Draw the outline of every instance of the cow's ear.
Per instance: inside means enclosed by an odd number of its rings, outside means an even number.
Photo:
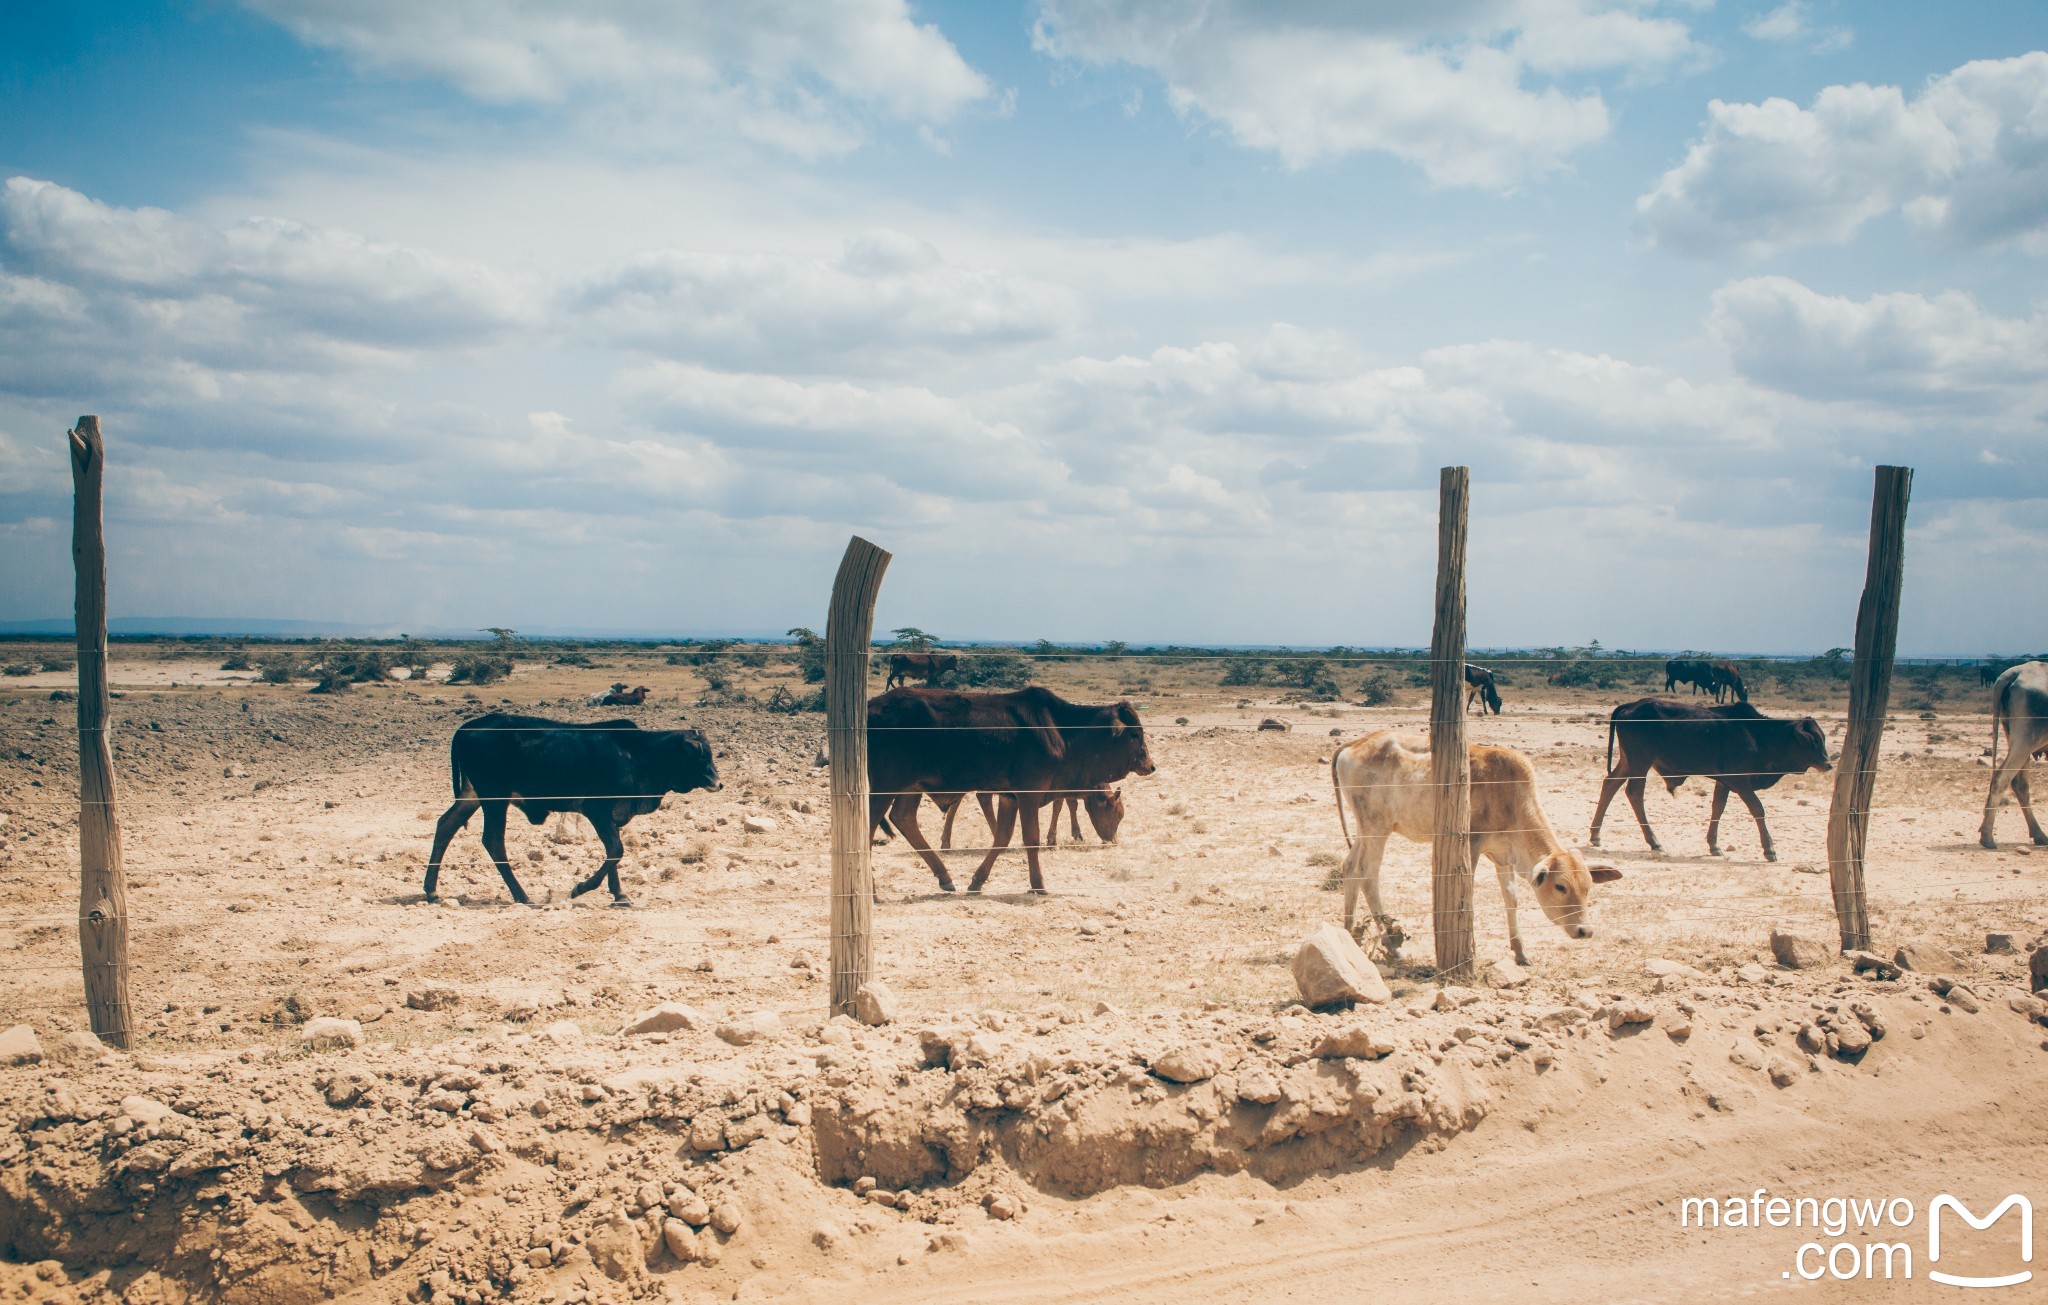
[[[1532,879],[1532,883],[1537,886],[1542,886],[1546,881],[1554,859],[1546,856],[1543,860],[1539,861]]]
[[[1622,873],[1614,867],[1606,865],[1589,866],[1589,872],[1593,881],[1597,883],[1606,883],[1622,879]]]

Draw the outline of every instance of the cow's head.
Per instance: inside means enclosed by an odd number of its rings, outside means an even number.
[[[1129,701],[1119,701],[1112,710],[1112,720],[1107,732],[1111,741],[1111,750],[1125,766],[1125,772],[1143,777],[1153,774],[1157,768],[1151,758],[1141,721],[1136,710]]]
[[[1561,850],[1536,864],[1531,881],[1537,900],[1546,915],[1572,938],[1589,938],[1592,933],[1589,916],[1591,901],[1595,885],[1620,879],[1622,873],[1610,866],[1588,866],[1576,851]]]
[[[1788,768],[1793,773],[1803,773],[1810,768],[1826,773],[1832,769],[1825,734],[1815,719],[1809,716],[1801,719],[1793,729],[1793,746]]]
[[[1126,813],[1125,802],[1120,789],[1096,789],[1083,795],[1083,803],[1098,837],[1106,844],[1114,843],[1121,823]]]
[[[693,729],[664,730],[661,748],[664,781],[668,790],[680,793],[696,790],[718,791],[721,787],[712,751],[700,730]]]

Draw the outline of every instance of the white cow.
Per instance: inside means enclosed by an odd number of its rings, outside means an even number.
[[[1997,849],[1993,829],[1996,810],[2008,801],[2007,790],[2017,797],[2034,844],[2048,844],[2048,837],[2032,810],[2027,774],[2033,753],[2048,746],[2048,662],[2031,661],[2008,668],[1994,682],[1992,698],[1994,769],[1980,830],[1980,844],[1987,849]],[[1997,757],[1998,735],[2002,726],[2008,740],[2004,758]]]
[[[1494,862],[1503,896],[1511,945],[1517,964],[1529,964],[1517,923],[1518,878],[1529,885],[1545,914],[1571,937],[1590,938],[1589,908],[1594,885],[1620,879],[1620,872],[1609,866],[1588,866],[1577,852],[1565,848],[1557,841],[1535,795],[1533,766],[1527,755],[1504,746],[1468,745],[1471,780],[1471,851]],[[1434,826],[1434,796],[1428,739],[1389,730],[1374,733],[1341,748],[1331,760],[1341,824],[1347,808],[1360,827],[1356,843],[1345,828],[1349,851],[1345,865],[1345,927],[1353,930],[1361,882],[1373,917],[1388,926],[1377,881],[1386,841],[1393,833],[1418,842],[1430,841]]]

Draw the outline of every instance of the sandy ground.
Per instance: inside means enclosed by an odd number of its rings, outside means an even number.
[[[1949,1006],[1914,973],[1892,980],[1775,967],[1767,943],[1772,927],[1833,939],[1824,843],[1830,776],[1791,778],[1764,797],[1783,860],[1766,864],[1740,804],[1723,822],[1725,857],[1706,857],[1701,785],[1649,798],[1667,854],[1648,854],[1623,803],[1609,813],[1602,861],[1625,876],[1599,894],[1594,938],[1574,942],[1525,907],[1532,968],[1513,973],[1492,873],[1475,882],[1477,950],[1506,987],[1476,1006],[1488,1031],[1550,1028],[1542,1067],[1509,1037],[1463,1115],[1431,1104],[1396,1127],[1355,1104],[1356,1144],[1292,1134],[1259,1164],[1228,1150],[1242,1099],[1189,1141],[1144,1116],[1198,1090],[1144,1081],[1101,1145],[1193,1160],[1112,1165],[1096,1184],[1033,1152],[1024,1116],[990,1122],[961,1069],[929,1070],[914,1031],[979,1024],[997,1037],[1056,1038],[1069,1026],[1109,1062],[1195,1034],[1295,1073],[1341,1016],[1294,1014],[1288,963],[1301,936],[1342,909],[1327,881],[1342,849],[1326,764],[1337,739],[1424,721],[1425,693],[1376,709],[1291,703],[1168,675],[1126,684],[1131,667],[1050,667],[1051,683],[1078,699],[1131,695],[1143,706],[1159,774],[1124,784],[1130,812],[1116,847],[1067,838],[1046,858],[1051,897],[1025,896],[1022,856],[1004,859],[985,898],[946,897],[900,840],[877,850],[876,971],[901,1001],[896,1040],[861,1044],[857,1066],[774,1081],[820,1119],[869,1085],[938,1074],[960,1098],[961,1127],[987,1130],[986,1159],[916,1177],[925,1205],[877,1224],[791,1113],[757,1113],[784,1133],[699,1156],[758,1213],[715,1266],[664,1258],[654,1211],[646,1270],[608,1276],[572,1248],[514,1285],[448,1250],[446,1283],[419,1269],[440,1245],[429,1237],[320,1278],[174,1271],[182,1253],[37,1231],[58,1205],[0,1183],[0,1231],[16,1261],[69,1245],[32,1291],[237,1298],[484,1298],[823,1297],[866,1282],[900,1300],[1440,1298],[1453,1284],[1473,1298],[1690,1300],[1792,1290],[1849,1298],[1876,1288],[1782,1277],[1806,1233],[1678,1228],[1674,1204],[1685,1195],[1900,1195],[1919,1204],[1948,1189],[1980,1208],[2036,1179],[2045,1126],[2015,1090],[2040,1080],[2043,1029],[2028,1022],[2025,950],[2048,926],[2041,857],[2008,811],[1998,853],[1976,847],[1989,722],[1976,700],[1895,711],[1870,824],[1869,890],[1877,949],[1935,943],[1980,1012]],[[821,717],[706,704],[694,670],[617,654],[593,669],[526,665],[505,685],[387,684],[330,697],[232,679],[200,660],[117,661],[113,673],[140,1036],[134,1053],[97,1064],[0,1070],[0,1102],[15,1105],[23,1134],[54,1081],[85,1102],[72,1128],[85,1148],[126,1096],[210,1080],[297,1083],[320,1114],[320,1058],[299,1044],[308,1016],[359,1020],[374,1073],[409,1082],[406,1065],[501,1054],[538,1082],[579,1071],[548,1063],[539,1029],[573,1020],[608,1070],[734,1054],[708,1036],[656,1044],[617,1036],[631,1015],[661,1001],[686,1002],[708,1028],[769,1010],[783,1028],[767,1045],[826,1056],[826,826]],[[676,798],[628,830],[628,912],[565,894],[601,855],[586,827],[513,825],[512,858],[543,910],[513,909],[470,829],[444,867],[440,908],[418,900],[431,823],[448,801],[446,738],[463,718],[504,704],[582,720],[610,714],[702,727],[718,749],[725,790]],[[36,675],[0,684],[0,889],[7,958],[0,1026],[29,1022],[46,1044],[85,1025],[75,965],[75,735],[70,711]],[[1531,753],[1550,820],[1567,841],[1584,840],[1603,767],[1606,709],[1643,691],[1575,694],[1511,686],[1506,716],[1473,720],[1471,737]],[[1395,841],[1383,874],[1389,908],[1411,935],[1383,1020],[1423,1030],[1414,1085],[1457,1066],[1461,1015],[1430,1007],[1428,848]],[[1866,994],[1889,1004],[1890,1035],[1854,1063],[1794,1046],[1801,1025]],[[581,698],[616,679],[655,686],[648,706],[600,713]],[[568,1226],[604,1207],[533,1180],[531,1197]],[[1842,703],[1756,697],[1764,711],[1817,715],[1839,748]],[[1001,1221],[970,1202],[994,1174],[1026,1210]],[[461,1184],[426,1183],[403,1200],[460,1200]],[[1922,1266],[1887,1298],[1935,1292]],[[1541,1018],[1568,1006],[1588,1017],[1559,1033]],[[962,814],[958,843],[985,841],[979,816]],[[2014,935],[2018,953],[1985,955],[1990,932]],[[1653,959],[1697,971],[1659,986]],[[513,1180],[472,1175],[472,1202]],[[172,1201],[171,1184],[113,1202]],[[1633,1004],[1656,1020],[1613,1024]]]

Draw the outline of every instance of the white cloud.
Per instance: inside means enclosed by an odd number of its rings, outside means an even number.
[[[1649,15],[1647,0],[1463,0],[1350,7],[1265,6],[1242,0],[1164,4],[1114,0],[1044,0],[1034,36],[1041,51],[1092,65],[1126,63],[1158,72],[1177,111],[1213,117],[1247,147],[1275,152],[1294,168],[1359,151],[1382,151],[1416,164],[1439,184],[1503,188],[1556,169],[1574,151],[1607,135],[1610,117],[1600,93],[1533,85],[1531,79],[1614,68],[1639,73],[1666,67],[1694,50],[1688,30],[1677,20]]]
[[[901,231],[880,229],[848,239],[840,258],[828,260],[783,255],[667,251],[645,254],[585,277],[565,296],[565,305],[602,338],[670,357],[790,371],[815,371],[857,362],[872,365],[909,353],[976,350],[1044,339],[1072,326],[1079,312],[1075,295],[1062,285],[946,262],[930,244]]]
[[[491,103],[563,103],[585,98],[615,111],[642,112],[696,133],[715,123],[805,156],[845,151],[859,142],[857,114],[866,110],[924,124],[943,123],[991,93],[989,84],[933,25],[914,22],[904,0],[840,0],[822,5],[786,0],[738,4],[707,0],[589,0],[566,6],[539,0],[243,0],[308,43],[336,49],[367,70],[445,81],[472,98]]]
[[[1918,229],[1966,247],[2018,239],[2038,249],[2048,247],[2048,52],[2035,51],[2012,59],[1972,62],[1933,80],[1911,100],[1897,86],[1829,85],[1807,110],[1777,97],[1758,104],[1711,102],[1705,136],[1637,202],[1639,225],[1656,243],[1692,254],[1765,253],[1792,246],[1846,241],[1870,219],[1897,209]]]
[[[1966,413],[2009,408],[2025,415],[2048,408],[2048,315],[2016,320],[1987,313],[1970,296],[1954,291],[1930,297],[1908,293],[1879,294],[1862,301],[1824,295],[1788,278],[1773,276],[1737,280],[1715,293],[1708,325],[1746,377],[1782,391],[1820,400],[1855,400],[1878,404],[1937,404]]]
[[[1741,24],[1743,32],[1756,40],[1786,43],[1803,43],[1818,53],[1842,49],[1853,41],[1853,33],[1847,29],[1835,27],[1816,29],[1812,23],[1811,6],[1803,0],[1788,0],[1774,8]]]

